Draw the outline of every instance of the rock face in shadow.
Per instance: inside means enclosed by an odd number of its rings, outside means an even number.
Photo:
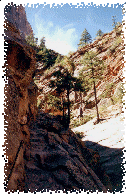
[[[100,155],[100,159],[99,160],[101,167],[109,177],[113,188],[111,189],[114,191],[116,190],[118,192],[122,190],[123,186],[123,176],[124,172],[123,171],[124,167],[122,163],[123,161],[123,148],[111,148],[103,146],[100,145],[94,142],[89,141],[85,141],[85,143],[86,147],[95,151]]]
[[[82,141],[69,129],[65,130],[59,121],[57,117],[51,117],[50,115],[43,113],[39,113],[35,124],[31,126],[30,135],[30,141],[31,145],[26,151],[25,157],[26,161],[26,165],[25,192],[31,191],[30,192],[38,191],[36,192],[50,190],[56,191],[54,190],[64,190],[69,191],[82,189],[82,190],[95,192],[97,190],[106,192],[108,188],[111,189],[111,184],[109,180],[108,176],[102,173],[103,178],[107,183],[105,187],[99,178],[95,173],[94,170],[101,172],[102,168],[101,170],[99,163],[99,155],[93,151],[87,149]]]
[[[107,119],[103,119],[97,124],[95,124],[95,119],[92,120],[85,124],[73,129],[73,131],[79,133],[83,132],[83,136],[82,140],[85,144],[86,147],[98,153],[100,157],[99,161],[100,166],[104,172],[108,175],[112,184],[112,190],[115,191],[121,191],[123,187],[123,177],[125,174],[125,170],[123,161],[124,157],[124,155],[123,151],[125,147],[124,138],[124,133],[123,128],[124,130],[124,123],[122,119],[123,115],[121,114],[116,113],[113,117]],[[102,175],[102,173],[98,173],[96,172],[98,171],[94,170],[98,176],[99,174],[102,180],[103,180]],[[112,115],[112,113],[109,114]]]
[[[37,89],[32,77],[34,73],[35,69],[35,56],[34,52],[26,43],[18,28],[21,27],[21,23],[24,28],[23,30],[27,29],[27,26],[25,26],[25,21],[26,21],[24,8],[22,6],[18,7],[12,5],[4,7],[6,12],[5,16],[6,16],[4,27],[5,25],[5,48],[7,49],[6,54],[5,70],[8,83],[5,86],[5,133],[6,131],[5,138],[5,154],[8,158],[8,162],[5,166],[5,176],[6,174],[5,181],[6,181],[5,186],[6,190],[11,190],[9,191],[16,190],[24,190],[24,174],[25,176],[24,167],[24,159],[23,157],[26,146],[29,145],[29,139],[30,135],[29,130],[29,124],[32,119],[34,120],[37,112],[36,107],[36,103]],[[17,16],[20,16],[20,19],[18,20]],[[28,33],[25,30],[24,33]]]

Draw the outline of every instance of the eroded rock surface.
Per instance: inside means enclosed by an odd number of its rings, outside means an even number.
[[[26,150],[26,175],[25,182],[26,186],[25,191],[29,191],[31,192],[38,191],[36,192],[50,190],[56,191],[54,190],[78,190],[82,189],[86,191],[91,191],[93,192],[97,190],[106,192],[107,188],[111,188],[111,184],[108,177],[103,174],[105,179],[106,177],[108,181],[106,188],[92,169],[101,171],[100,165],[98,165],[99,161],[99,155],[93,151],[87,149],[82,141],[78,139],[76,135],[70,130],[65,130],[59,122],[57,118],[51,117],[47,114],[43,113],[40,113],[34,125],[32,125],[30,132],[30,140],[31,144],[30,148]]]
[[[17,190],[24,191],[24,178],[25,174],[24,165],[24,157],[23,159],[25,149],[29,142],[30,133],[29,132],[29,124],[32,119],[34,120],[36,115],[37,110],[36,106],[37,88],[33,81],[33,74],[35,70],[35,56],[34,52],[26,43],[23,37],[20,32],[20,27],[22,26],[27,29],[24,23],[26,20],[22,6],[18,7],[10,5],[5,7],[6,14],[5,23],[5,47],[7,50],[6,55],[5,70],[5,74],[7,78],[8,82],[5,86],[5,137],[5,154],[9,162],[5,164],[5,182],[6,180],[5,186],[6,190],[13,191]],[[24,33],[28,33],[24,29]],[[18,17],[21,16],[18,21]]]
[[[23,6],[21,4],[17,6],[15,4],[11,3],[9,3],[9,4],[5,6],[5,11],[4,9],[5,16],[5,20],[6,18],[10,25],[11,24],[12,24],[12,28],[15,28],[15,31],[19,32],[22,38],[25,38],[26,35],[33,34],[33,30],[32,30],[31,26],[27,20],[25,10]]]

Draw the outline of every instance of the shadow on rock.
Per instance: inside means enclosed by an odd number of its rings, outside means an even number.
[[[123,162],[123,148],[111,148],[97,144],[97,143],[89,141],[85,141],[84,144],[85,142],[86,147],[93,150],[94,151],[98,152],[100,156],[99,165],[100,169],[101,167],[103,172],[104,171],[109,177],[112,185],[112,191],[116,191],[118,192],[122,190],[123,186],[124,166],[122,162]],[[104,181],[102,178],[103,175],[101,171],[100,174],[98,170],[95,170],[95,172],[100,178],[100,179]],[[98,173],[96,172],[98,171]]]

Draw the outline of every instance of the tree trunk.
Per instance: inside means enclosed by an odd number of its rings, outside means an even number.
[[[70,104],[69,93],[69,89],[67,89],[67,93],[68,105],[68,122],[70,125]]]
[[[76,90],[75,93],[75,104],[77,102],[78,96]]]
[[[82,103],[82,94],[80,90],[80,118],[83,117]]]
[[[63,109],[63,122],[64,120],[64,97],[62,95],[62,99]]]
[[[95,81],[93,81],[94,87],[95,101],[96,106],[97,118],[97,123],[99,123],[99,115],[98,108],[97,103],[98,105],[97,101],[96,90]],[[94,69],[92,65],[92,75],[92,76],[94,80]],[[92,60],[91,59],[91,64],[92,64]]]
[[[96,106],[97,118],[97,123],[99,123],[99,117],[98,107],[97,103],[98,105],[96,93],[95,80],[94,82],[94,88],[95,100]]]

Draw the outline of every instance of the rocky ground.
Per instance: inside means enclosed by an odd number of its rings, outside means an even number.
[[[98,124],[94,126],[95,118],[84,125],[78,127],[73,129],[73,131],[69,129],[65,130],[59,121],[58,117],[52,117],[48,114],[42,112],[39,113],[35,123],[31,125],[30,132],[30,147],[26,151],[25,158],[26,162],[25,167],[26,174],[25,183],[25,191],[36,192],[50,190],[54,191],[59,190],[71,191],[78,190],[76,191],[83,190],[95,192],[96,190],[105,192],[110,190],[110,192],[115,191],[120,192],[123,186],[122,180],[123,174],[123,168],[122,161],[124,145],[123,140],[123,127],[124,127],[122,114],[118,114],[110,118],[106,119],[102,121]],[[84,132],[83,142],[72,132]]]
[[[30,135],[30,148],[26,150],[25,158],[26,160],[25,169],[26,167],[25,190],[27,192],[41,191],[52,190],[67,190],[65,191],[82,190],[94,192],[97,190],[105,192],[112,189],[111,183],[108,176],[105,173],[100,166],[99,161],[99,155],[95,152],[86,148],[83,142],[69,129],[65,130],[57,120],[55,117],[51,118],[49,114],[39,113],[38,117],[34,126],[31,126]]]

